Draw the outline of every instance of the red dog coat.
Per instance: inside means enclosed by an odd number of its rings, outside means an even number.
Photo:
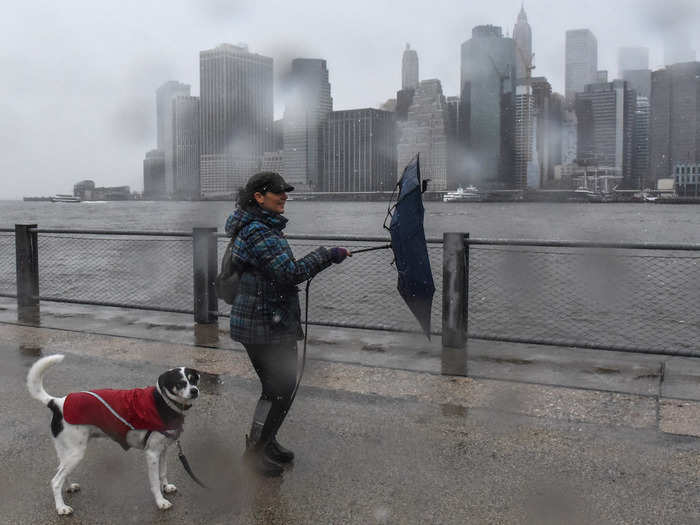
[[[146,430],[155,431],[180,430],[183,422],[182,416],[176,418],[166,424],[158,411],[155,401],[155,387],[126,390],[103,389],[86,392],[71,393],[66,397],[63,408],[63,417],[68,423],[78,425],[93,425],[99,428],[126,449],[130,448],[126,440],[126,435],[129,430]]]

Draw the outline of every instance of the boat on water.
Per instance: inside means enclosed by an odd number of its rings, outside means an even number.
[[[571,194],[568,200],[574,202],[604,202],[605,200],[601,193],[597,193],[587,188],[583,187],[579,187]]]
[[[484,195],[474,185],[470,185],[465,188],[459,187],[453,192],[447,192],[443,197],[443,202],[479,202],[484,200]]]
[[[58,194],[50,197],[50,201],[52,202],[73,203],[77,203],[81,202],[81,197],[65,194]]]

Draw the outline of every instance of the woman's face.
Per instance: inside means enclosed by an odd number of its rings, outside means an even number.
[[[284,213],[284,209],[287,198],[287,194],[284,192],[279,193],[267,192],[263,193],[257,192],[254,195],[256,202],[264,209],[268,211],[280,214]]]

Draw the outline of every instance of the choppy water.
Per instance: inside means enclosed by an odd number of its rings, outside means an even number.
[[[668,205],[649,203],[588,204],[584,203],[451,203],[427,202],[425,226],[427,236],[440,236],[447,231],[469,232],[474,237],[525,239],[561,239],[636,242],[700,242],[700,205]],[[0,228],[24,222],[36,223],[43,227],[173,230],[187,230],[195,226],[218,226],[220,231],[233,206],[226,202],[123,202],[70,204],[43,202],[0,201]],[[325,202],[289,201],[286,214],[290,220],[287,232],[304,234],[383,235],[382,226],[386,212],[386,203]]]

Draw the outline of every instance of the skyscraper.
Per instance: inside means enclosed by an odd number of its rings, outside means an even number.
[[[628,82],[631,88],[635,90],[639,96],[650,98],[651,94],[651,70],[647,68],[648,69],[628,69],[624,71],[622,79]]]
[[[520,189],[531,187],[539,188],[540,184],[539,169],[535,167],[537,163],[535,134],[536,128],[534,99],[527,79],[516,86],[515,107],[515,145],[514,168],[514,187]],[[534,169],[538,173],[533,173]]]
[[[598,63],[597,39],[589,29],[566,30],[565,87],[565,95],[569,103],[573,103],[575,94],[584,91],[584,86],[588,84],[595,83],[597,79]]]
[[[165,182],[165,155],[163,151],[157,149],[147,152],[143,164],[143,170],[144,188],[143,197],[147,200],[152,200],[163,199],[167,197]]]
[[[461,45],[461,112],[462,138],[464,149],[460,154],[461,158],[458,184],[473,184],[494,187],[511,187],[516,183],[513,179],[515,106],[515,75],[516,53],[514,41],[510,38],[504,38],[500,27],[488,25],[475,27],[472,31],[472,38]]]
[[[576,93],[575,107],[578,123],[577,136],[578,134],[577,159],[579,164],[615,168],[623,178],[624,186],[633,187],[632,174],[632,143],[634,128],[636,104],[636,93],[630,89],[625,81],[616,80],[608,83],[588,84],[583,93]]]
[[[634,188],[644,189],[648,178],[649,164],[649,126],[650,106],[648,98],[641,96],[637,96],[636,108],[634,124],[633,145],[633,149],[631,183]]]
[[[200,52],[200,102],[201,126],[200,159],[201,187],[203,195],[229,195],[244,183],[250,175],[260,167],[264,153],[273,149],[273,62],[272,58],[248,52],[247,47],[222,44],[215,48]]]
[[[198,97],[184,96],[178,96],[173,101],[173,133],[174,141],[173,148],[175,175],[175,192],[180,198],[191,199],[198,199],[200,195],[200,150],[199,146],[200,140],[200,102]]]
[[[653,185],[660,178],[672,177],[675,164],[700,162],[700,62],[687,62],[672,65],[652,73],[652,85],[650,106],[650,180]]]
[[[331,112],[324,126],[324,146],[323,177],[321,181],[321,190],[332,192],[357,192],[392,191],[396,183],[396,125],[394,113],[375,109],[361,109]]]
[[[406,120],[398,123],[399,138],[397,148],[397,176],[400,176],[404,168],[416,154],[420,154],[422,178],[431,180],[430,186],[432,190],[438,191],[447,189],[447,141],[448,119],[447,105],[442,90],[440,81],[436,79],[428,79],[420,82],[415,92]]]
[[[527,20],[527,16],[524,9],[524,5],[521,5],[521,9],[518,15],[516,23],[513,30],[513,38],[516,48],[516,74],[518,80],[529,77],[529,69],[532,65],[532,33],[531,28]]]
[[[645,70],[649,69],[649,48],[645,47],[620,47],[618,51],[618,78],[624,78],[625,71],[630,70]]]
[[[560,127],[560,110],[556,114],[552,107],[552,90],[551,85],[545,77],[535,77],[530,80],[534,104],[535,120],[535,139],[540,185],[543,186],[553,178],[553,172],[554,160],[553,151],[560,148]],[[559,124],[555,123],[558,115]],[[560,162],[558,155],[556,164]]]
[[[156,92],[157,128],[157,148],[165,153],[165,176],[166,192],[171,195],[175,190],[175,160],[173,154],[173,110],[172,101],[178,96],[190,96],[190,86],[176,81],[168,81],[159,87]]]
[[[283,154],[284,176],[289,183],[299,190],[306,191],[317,189],[321,175],[322,153],[322,130],[332,108],[331,88],[325,60],[298,58],[293,60],[289,80],[288,96],[283,119]]]
[[[417,52],[414,50],[410,49],[410,44],[407,43],[402,58],[402,90],[417,88],[419,81],[419,62]]]

